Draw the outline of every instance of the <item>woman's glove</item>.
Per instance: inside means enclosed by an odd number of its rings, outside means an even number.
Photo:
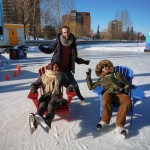
[[[86,72],[86,76],[88,77],[92,77],[91,76],[92,69],[88,68],[88,72]]]
[[[124,88],[125,92],[128,94],[132,87],[132,85],[127,84]]]
[[[35,87],[31,87],[30,90],[31,93],[38,93],[37,89]]]
[[[126,93],[127,95],[130,90],[130,87],[123,87],[125,88],[120,88],[119,90],[119,94],[121,92],[122,93]]]

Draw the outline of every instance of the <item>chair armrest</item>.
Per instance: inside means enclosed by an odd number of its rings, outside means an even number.
[[[143,100],[141,99],[145,98],[145,96],[143,90],[139,87],[134,85],[131,90],[131,97],[134,99]]]
[[[76,96],[76,92],[74,91],[68,92],[70,91],[66,91],[67,96],[72,96],[72,97]]]
[[[97,86],[94,90],[93,88],[93,92],[97,94],[102,93],[104,89],[102,86]]]
[[[29,92],[28,97],[30,99],[38,99],[38,92],[36,93]]]
[[[68,101],[68,105],[70,105],[71,101],[74,96],[76,96],[76,92],[74,91],[71,92],[67,91],[66,92],[66,93]]]

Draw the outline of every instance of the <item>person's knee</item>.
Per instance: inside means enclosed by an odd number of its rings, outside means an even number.
[[[46,104],[44,103],[40,103],[38,108],[41,109],[45,108],[46,106]]]
[[[128,107],[129,107],[133,104],[132,103],[130,98],[128,98],[128,100],[127,98],[125,102]]]
[[[102,102],[103,106],[105,106],[109,104],[111,104],[112,99],[110,94],[105,92],[102,97]]]
[[[78,84],[76,83],[72,83],[72,85],[74,89],[78,88]]]
[[[124,95],[123,99],[123,103],[127,105],[127,106],[131,106],[132,102],[131,104],[131,99],[128,95]]]

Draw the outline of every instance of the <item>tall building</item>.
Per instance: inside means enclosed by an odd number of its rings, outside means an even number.
[[[122,23],[119,21],[115,19],[115,20],[112,21],[108,23],[108,32],[110,33],[119,32],[117,33],[122,32]]]
[[[23,0],[25,1],[19,0],[2,0],[3,5],[4,17],[4,23],[22,24],[25,26],[25,34],[27,35],[29,34],[33,36],[38,33],[41,32],[41,28],[40,13],[40,5],[39,0]],[[40,32],[39,30],[40,28]]]
[[[77,12],[76,10],[72,10],[70,14],[64,15],[62,18],[62,24],[65,25],[69,26],[72,33],[77,37],[81,37],[86,36],[90,33],[91,27],[91,20],[90,13],[88,12]]]
[[[114,40],[121,39],[122,31],[122,23],[119,21],[115,19],[115,20],[112,21],[108,23],[108,32],[110,36],[110,39]]]
[[[13,18],[15,18],[15,14],[14,13],[15,9],[15,5],[13,0],[2,0],[3,6],[4,18],[4,22],[7,23],[13,23],[13,21],[14,23]]]

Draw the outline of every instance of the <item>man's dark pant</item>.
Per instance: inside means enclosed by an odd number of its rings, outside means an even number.
[[[63,70],[64,74],[65,72],[70,81],[79,99],[82,100],[84,99],[80,92],[79,87],[75,79],[73,74],[72,74],[70,70],[67,69]]]

